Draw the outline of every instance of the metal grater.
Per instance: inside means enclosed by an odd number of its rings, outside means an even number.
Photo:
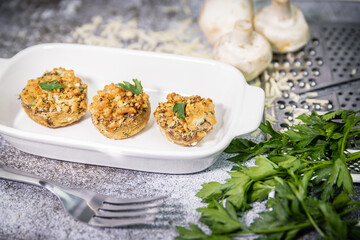
[[[295,109],[298,108],[310,111],[320,111],[324,112],[336,109],[347,109],[356,110],[360,108],[360,81],[355,81],[357,82],[346,83],[333,87],[317,91],[316,92],[317,96],[309,98],[307,94],[300,94],[300,101],[296,102],[290,98],[286,97],[277,98],[274,104],[274,108],[275,116],[277,120],[276,129],[285,129],[289,126],[289,122],[292,123],[295,118],[292,111],[286,106],[291,106],[291,109]],[[327,103],[323,101],[324,100],[328,100]],[[319,99],[319,101],[315,100]]]
[[[278,130],[286,130],[289,126],[296,123],[296,118],[299,113],[310,111],[324,112],[337,109],[359,110],[360,106],[360,24],[323,22],[318,24],[310,24],[311,36],[307,45],[302,49],[296,52],[284,54],[274,54],[272,64],[267,70],[267,74],[283,78],[288,86],[285,90],[281,90],[281,96],[277,96],[272,106],[266,109],[267,114],[275,118],[274,128]],[[348,164],[349,169],[353,172],[360,173],[360,158]],[[351,149],[360,149],[360,140],[358,136],[351,140]],[[264,80],[264,74],[260,77]]]
[[[360,79],[360,24],[323,23],[318,25],[310,25],[311,33],[310,41],[304,48],[294,53],[282,54],[274,54],[273,59],[273,67],[268,71],[277,71],[283,76],[287,76],[291,87],[291,91],[299,94],[324,88]]]
[[[320,23],[322,24],[310,25],[311,31],[311,35],[310,40],[304,48],[294,53],[282,54],[274,54],[272,66],[267,69],[269,74],[276,73],[282,77],[286,77],[289,89],[284,91],[274,102],[273,109],[266,111],[276,118],[277,122],[275,127],[278,129],[286,128],[286,126],[294,120],[289,105],[293,109],[298,108],[313,111],[327,111],[337,109],[350,109],[354,110],[359,109],[360,105],[360,24],[338,23]],[[299,96],[299,100],[295,101],[291,98],[291,94],[295,94]],[[315,99],[324,100],[329,100],[325,105],[323,101],[314,101]],[[313,101],[306,101],[311,98]]]

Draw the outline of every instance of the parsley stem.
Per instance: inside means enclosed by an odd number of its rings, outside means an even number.
[[[302,200],[301,202],[300,202],[307,216],[311,223],[317,231],[322,237],[325,237],[325,235],[321,230],[312,217],[309,213],[304,203],[303,202]]]
[[[272,233],[288,231],[290,230],[303,228],[311,226],[312,224],[308,222],[304,223],[303,223],[296,225],[286,227],[282,227],[271,229],[250,229],[253,233],[262,234]]]
[[[354,152],[356,153],[352,153],[347,155],[349,157],[346,158],[346,162],[352,161],[356,159],[360,158],[360,152]]]
[[[353,202],[349,202],[348,205],[358,205],[351,208],[347,209],[344,211],[338,214],[341,216],[345,216],[355,210],[360,207],[360,202],[358,201],[351,201]]]
[[[306,215],[310,222],[319,234],[323,237],[325,237],[325,235],[316,223],[309,212],[305,204],[304,203],[303,199],[304,199],[302,195],[300,194],[299,190],[297,190],[295,186],[291,184],[291,185],[289,184],[290,187],[292,191],[299,201],[302,207],[305,212]],[[298,184],[300,187],[301,190],[301,186],[298,182]]]
[[[295,229],[299,229],[311,226],[312,224],[309,222],[305,222],[307,223],[303,223],[291,226],[285,227],[276,228],[272,229],[256,229],[252,228],[250,229],[252,233],[263,234],[274,233],[278,232],[282,232],[291,230]],[[348,205],[358,205],[354,207],[346,210],[341,213],[340,214],[339,212],[340,216],[344,216],[350,213],[360,207],[360,201],[357,201],[353,202],[349,202]],[[245,234],[249,234],[251,232],[242,232],[240,233],[235,233],[234,236],[239,235]]]
[[[348,135],[351,129],[359,122],[360,118],[356,118],[356,120],[352,122],[350,126],[348,127],[347,128],[347,129],[342,140],[341,149],[340,155],[341,159],[344,159],[344,154],[345,148],[347,141]]]
[[[252,233],[263,234],[274,233],[278,232],[282,232],[291,230],[295,229],[299,229],[311,226],[312,225],[315,227],[312,223],[308,222],[304,223],[303,223],[296,225],[285,227],[276,228],[272,229],[254,229],[252,228],[250,229]],[[353,202],[349,202],[348,205],[358,205],[356,206],[346,210],[341,213],[340,214],[339,212],[340,216],[344,216],[350,213],[360,207],[360,201],[357,201]],[[235,233],[235,235],[233,236],[245,234],[249,234],[251,232],[244,232],[240,233]],[[324,237],[324,235],[322,232],[322,236]]]
[[[357,135],[360,133],[360,129],[352,129],[350,130],[351,134],[350,136]]]
[[[301,173],[306,172],[310,170],[315,170],[319,168],[323,168],[325,164],[326,165],[330,165],[334,163],[331,161],[321,161],[316,162],[320,164],[316,164],[318,165],[312,167],[306,168],[300,170]],[[310,162],[313,163],[315,162]]]
[[[285,227],[276,228],[272,229],[256,229],[252,228],[250,229],[252,233],[263,234],[273,233],[280,232],[288,231],[294,229],[298,229],[308,227],[312,225],[314,225],[309,222],[305,222],[307,223],[303,223],[296,225]],[[358,205],[356,206],[346,210],[341,213],[340,214],[339,212],[340,216],[344,216],[350,213],[360,207],[360,201],[356,201],[352,202],[349,202],[348,205]],[[241,233],[235,233],[235,235],[234,236],[242,234],[249,234],[249,232],[243,232]],[[321,222],[323,221],[322,219]]]
[[[327,163],[332,163],[332,161],[330,160],[321,161],[317,160],[311,160],[313,161],[307,160],[303,160],[303,162],[311,164],[317,164],[322,163],[320,164]]]

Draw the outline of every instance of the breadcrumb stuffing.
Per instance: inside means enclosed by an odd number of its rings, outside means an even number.
[[[107,130],[111,131],[121,126],[121,125],[127,117],[136,115],[141,109],[149,108],[148,103],[149,96],[143,92],[138,95],[134,94],[130,91],[122,88],[118,86],[113,83],[109,84],[111,85],[106,85],[103,90],[99,90],[96,96],[93,97],[93,102],[89,106],[89,111],[91,112],[93,119],[97,119],[95,120],[95,124],[101,123],[101,125],[105,126]]]
[[[87,110],[87,85],[80,80],[80,78],[76,77],[73,70],[68,70],[61,68],[55,68],[51,71],[47,71],[40,77],[28,80],[27,85],[20,94],[23,104],[37,113],[57,112],[72,113],[79,113]],[[46,82],[49,83],[56,80],[56,83],[61,84],[65,87],[50,90],[45,90],[41,88],[40,83]]]
[[[205,137],[207,133],[212,126],[216,124],[215,114],[213,101],[209,98],[205,99],[197,95],[196,96],[184,97],[176,93],[172,93],[167,95],[167,102],[160,102],[157,108],[154,113],[157,123],[160,127],[164,127],[172,129],[174,133],[182,135],[183,139],[188,139],[195,136],[200,137]],[[179,118],[173,110],[175,103],[186,103],[185,108],[185,119]]]

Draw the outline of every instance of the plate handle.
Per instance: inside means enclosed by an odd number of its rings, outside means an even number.
[[[244,122],[247,124],[237,124],[238,126],[234,129],[236,129],[234,137],[245,134],[249,133],[256,130],[260,124],[263,119],[265,100],[265,93],[261,88],[252,86],[247,86],[244,92],[244,95],[242,99],[243,103],[243,110],[240,114],[240,118],[245,118],[244,121],[239,121],[240,123]]]

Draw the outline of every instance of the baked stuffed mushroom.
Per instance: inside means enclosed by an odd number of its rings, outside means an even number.
[[[154,113],[154,116],[162,134],[170,141],[176,144],[187,146],[194,146],[202,139],[206,136],[216,123],[214,105],[211,99],[206,99],[196,95],[197,96],[184,97],[176,93],[172,93],[167,95],[167,102],[160,103]]]
[[[51,71],[46,71],[42,76],[35,79],[28,80],[27,84],[20,94],[22,106],[29,117],[34,121],[46,127],[55,128],[65,126],[77,121],[86,113],[87,107],[87,85],[82,82],[80,78],[76,77],[73,70],[68,70],[61,68],[55,68]]]
[[[151,111],[149,97],[142,89],[141,82],[134,78],[134,83],[133,85],[128,82],[106,85],[103,90],[98,91],[97,95],[93,97],[93,101],[89,106],[89,110],[91,113],[91,118],[94,125],[100,132],[100,133],[109,138],[114,139],[123,139],[131,137],[141,131],[146,125],[149,120]]]

